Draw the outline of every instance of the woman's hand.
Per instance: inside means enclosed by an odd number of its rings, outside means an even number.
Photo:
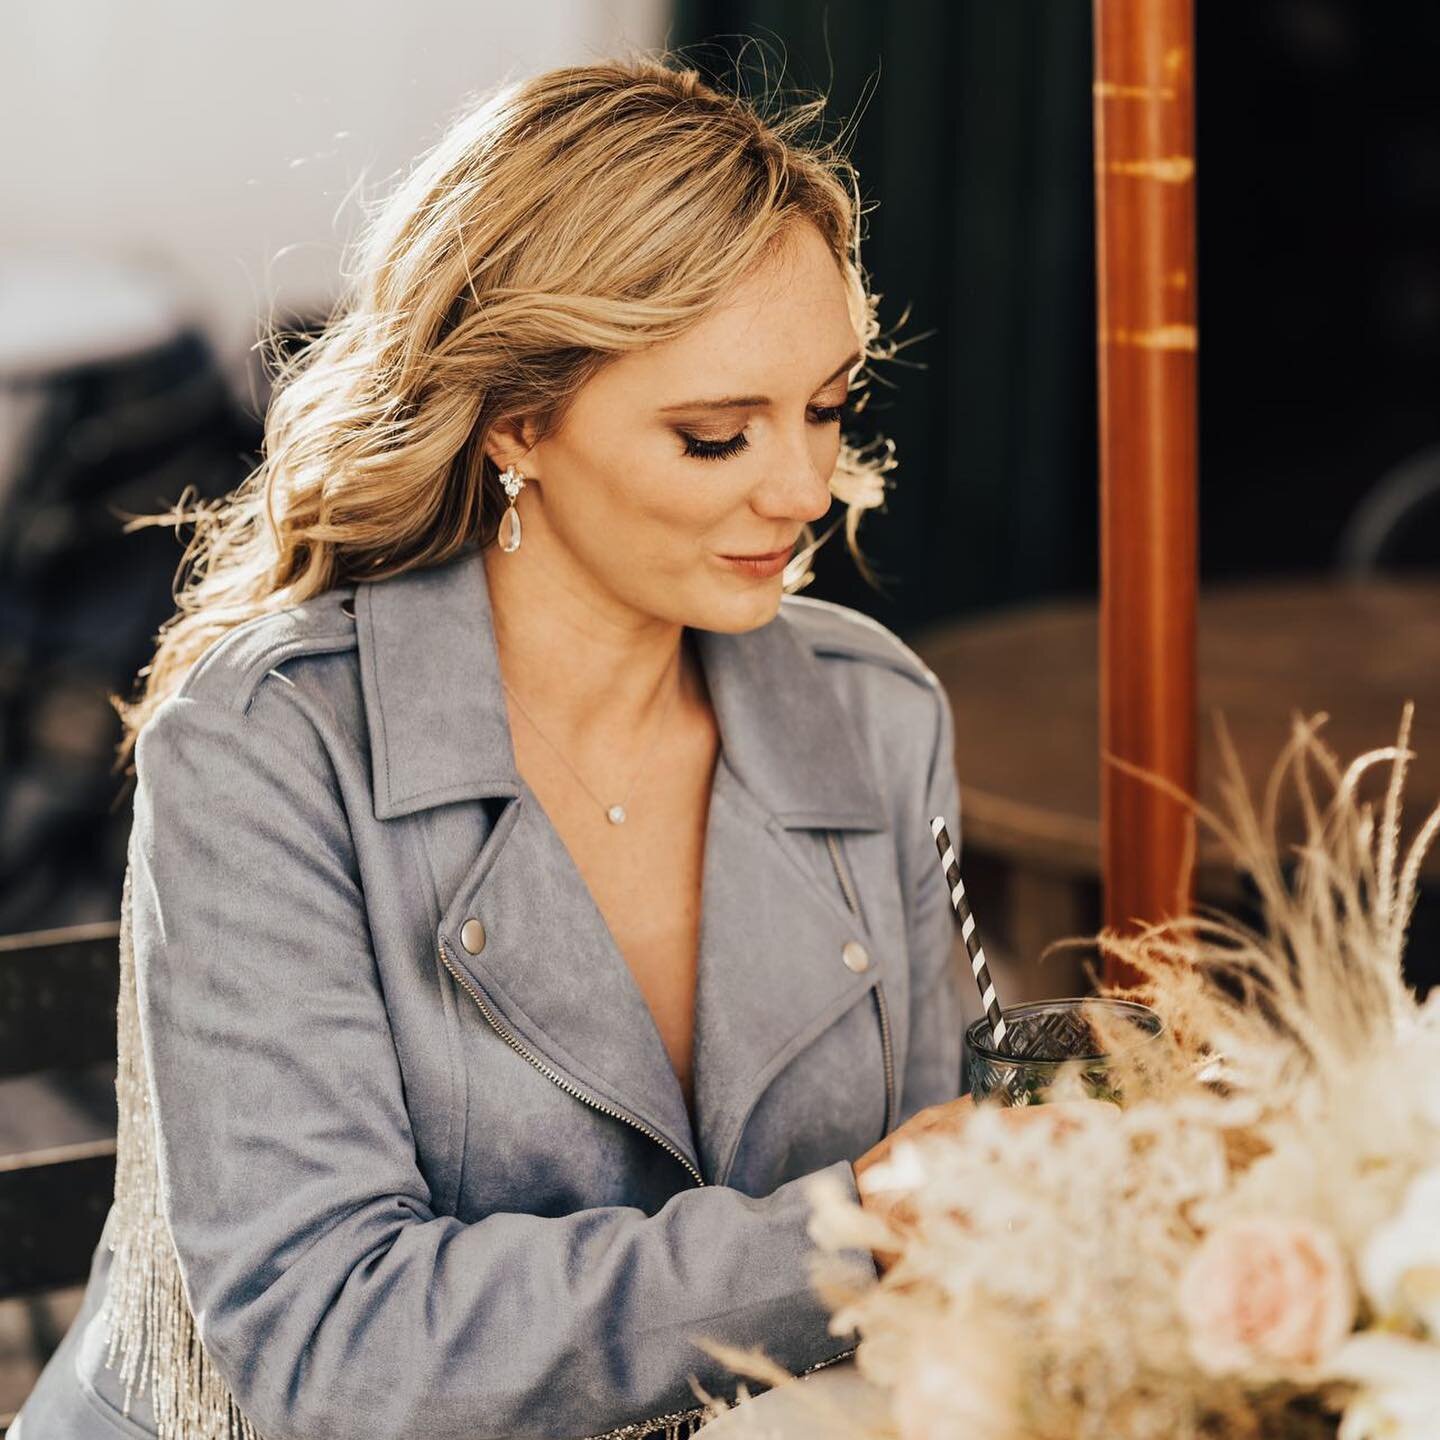
[[[889,1134],[853,1163],[862,1209],[881,1215],[902,1231],[908,1230],[915,1221],[915,1212],[904,1192],[867,1193],[861,1176],[870,1166],[888,1159],[897,1139],[914,1140],[923,1135],[938,1134],[959,1135],[975,1111],[973,1096],[967,1093],[957,1099],[922,1109]],[[1044,1124],[1058,1135],[1076,1126],[1076,1111],[1083,1109],[1088,1113],[1100,1101],[1074,1100],[1015,1107],[995,1107],[1005,1123],[1017,1127]],[[899,1255],[899,1251],[873,1250],[877,1269],[882,1276]]]

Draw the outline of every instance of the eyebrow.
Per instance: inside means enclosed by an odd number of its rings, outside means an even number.
[[[661,407],[660,413],[666,414],[678,411],[705,410],[721,410],[763,407],[772,403],[769,397],[760,395],[695,400]],[[831,373],[816,389],[822,388],[854,366],[861,358],[861,352],[856,351]]]

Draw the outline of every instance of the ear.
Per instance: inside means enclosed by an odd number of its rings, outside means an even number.
[[[502,473],[513,463],[523,474],[525,470],[524,460],[533,450],[533,427],[523,418],[501,420],[491,427],[485,439],[484,446],[485,453]]]

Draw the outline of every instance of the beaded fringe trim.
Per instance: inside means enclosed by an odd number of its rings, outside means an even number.
[[[585,1440],[686,1440],[697,1433],[706,1421],[708,1411],[703,1406],[696,1409],[678,1412],[623,1426]]]
[[[158,1440],[264,1440],[239,1406],[196,1330],[160,1197],[153,1114],[145,1067],[131,940],[131,874],[128,864],[123,879],[119,944],[119,997],[117,1011],[117,1160],[114,1202],[104,1236],[113,1258],[101,1314],[107,1328],[107,1368],[114,1368],[117,1354],[127,1416],[133,1395],[149,1390]],[[703,1405],[620,1426],[586,1440],[690,1440],[713,1415],[713,1407]],[[803,1375],[850,1357],[855,1348],[810,1366]]]
[[[118,1351],[126,1415],[134,1393],[149,1390],[158,1440],[263,1440],[241,1410],[199,1336],[184,1291],[176,1254],[160,1200],[154,1122],[145,1068],[131,940],[131,873],[127,864],[122,888],[117,1019],[117,1159],[114,1201],[105,1237],[113,1256],[102,1313],[108,1332],[107,1368],[113,1368]]]
[[[627,1424],[595,1436],[585,1437],[585,1440],[686,1440],[697,1433],[715,1413],[711,1406],[702,1406],[654,1417],[644,1421]],[[798,1373],[797,1378],[847,1359],[855,1354],[858,1345],[817,1363]],[[741,1400],[725,1402],[727,1409],[734,1409]]]

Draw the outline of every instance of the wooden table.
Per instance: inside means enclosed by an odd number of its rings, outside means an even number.
[[[958,775],[962,786],[961,846],[1004,861],[1017,888],[1008,901],[1017,953],[1028,957],[1053,934],[1087,931],[1094,912],[1073,900],[1076,885],[1098,885],[1100,870],[1097,607],[1092,599],[1033,606],[932,628],[912,643],[945,685],[955,712]],[[1405,699],[1415,701],[1405,827],[1410,835],[1440,797],[1440,579],[1416,578],[1360,583],[1325,578],[1209,587],[1201,592],[1199,611],[1200,799],[1217,807],[1220,767],[1213,715],[1223,714],[1253,792],[1258,794],[1289,733],[1291,712],[1329,714],[1321,736],[1347,762],[1363,750],[1394,743]],[[1198,883],[1217,898],[1236,885],[1228,853],[1201,828]],[[1282,835],[1299,836],[1294,807],[1282,813]],[[1426,877],[1440,877],[1440,845],[1427,857]]]

